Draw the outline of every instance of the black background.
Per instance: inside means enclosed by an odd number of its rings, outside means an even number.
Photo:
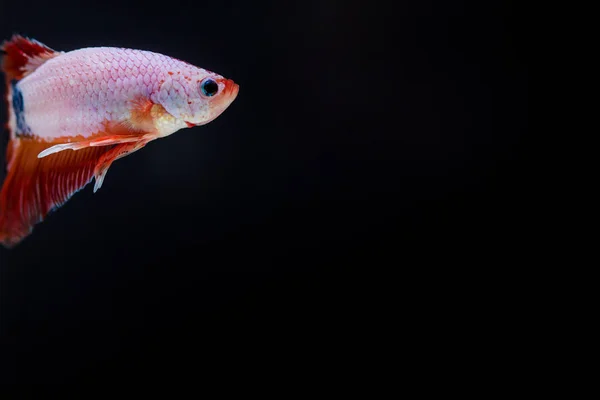
[[[0,7],[0,39],[21,32],[61,51],[96,46],[115,46],[151,50],[179,58],[229,77],[241,85],[239,96],[224,114],[206,126],[183,130],[113,164],[100,191],[94,195],[90,184],[35,229],[32,235],[13,250],[0,248],[0,321],[3,380],[67,382],[173,373],[196,378],[200,367],[227,374],[233,369],[258,372],[265,363],[274,371],[305,364],[312,370],[339,370],[340,365],[366,366],[360,359],[412,350],[423,337],[431,346],[454,348],[448,338],[474,324],[480,337],[502,328],[486,325],[501,315],[501,303],[511,296],[498,283],[519,279],[516,266],[522,261],[532,223],[528,219],[533,206],[527,128],[527,47],[520,8],[508,2],[414,1],[391,4],[351,1],[253,2],[198,2],[54,2],[2,3]]]

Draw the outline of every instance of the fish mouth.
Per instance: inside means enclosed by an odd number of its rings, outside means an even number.
[[[220,98],[216,100],[213,104],[214,116],[211,121],[224,112],[231,104],[236,98],[239,92],[239,85],[232,80],[228,79],[223,79],[224,87],[223,91]]]
[[[233,102],[236,98],[239,92],[239,85],[237,84],[232,80],[228,80],[228,82],[231,82],[227,85],[230,89],[229,90],[230,102]]]
[[[229,104],[234,101],[238,94],[239,90],[239,85],[234,82],[233,80],[224,78],[220,81],[224,84],[224,89],[222,94],[222,98],[224,102],[228,100]]]

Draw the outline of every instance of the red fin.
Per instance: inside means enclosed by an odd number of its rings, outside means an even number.
[[[18,35],[14,35],[9,41],[5,41],[0,48],[5,53],[2,64],[2,69],[6,75],[8,81],[14,79],[21,79],[29,73],[33,71],[47,60],[62,53],[56,51],[33,39],[29,39]]]
[[[34,225],[44,220],[48,213],[64,204],[73,194],[89,183],[94,175],[95,168],[102,156],[111,150],[113,146],[91,147],[76,151],[61,152],[50,157],[39,159],[37,155],[52,144],[29,138],[20,138],[11,142],[13,155],[0,195],[0,242],[6,246],[11,247],[17,244],[32,231]]]

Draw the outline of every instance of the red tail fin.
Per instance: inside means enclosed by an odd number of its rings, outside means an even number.
[[[18,35],[14,35],[9,41],[5,41],[0,48],[6,54],[3,56],[2,69],[6,75],[7,81],[15,79],[19,80],[34,70],[49,59],[61,54],[61,53],[54,50],[35,40],[26,38]]]

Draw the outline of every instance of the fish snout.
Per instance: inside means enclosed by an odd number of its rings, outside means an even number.
[[[237,97],[239,90],[239,85],[234,82],[233,80],[224,78],[223,77],[222,82],[224,84],[223,97],[227,99],[231,102]]]

